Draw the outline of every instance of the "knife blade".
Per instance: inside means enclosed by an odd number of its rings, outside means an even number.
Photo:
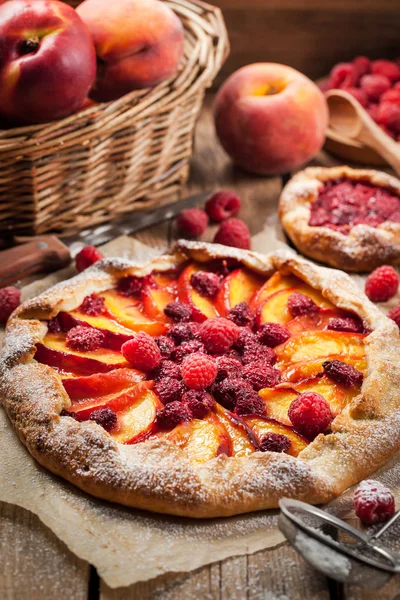
[[[182,210],[193,207],[207,199],[212,194],[212,190],[181,199],[174,203],[165,205],[152,210],[138,211],[121,217],[117,220],[93,228],[87,229],[75,235],[60,236],[62,240],[70,249],[72,256],[79,252],[80,248],[85,245],[90,245],[99,246],[121,235],[130,235],[148,227],[164,222],[177,216]]]

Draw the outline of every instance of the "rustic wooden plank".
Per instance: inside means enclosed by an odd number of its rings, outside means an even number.
[[[83,600],[87,598],[89,575],[89,565],[72,554],[65,545],[45,526],[40,522],[37,516],[21,508],[5,503],[0,503],[0,599],[5,600],[41,600],[45,598],[49,600]]]
[[[232,72],[242,66],[256,62],[275,62],[287,64],[303,72],[311,78],[318,78],[328,73],[333,65],[341,61],[350,60],[361,53],[374,58],[395,58],[399,55],[398,44],[398,2],[387,0],[382,3],[374,1],[362,2],[362,12],[359,2],[342,0],[337,3],[333,0],[326,3],[321,0],[302,2],[290,0],[267,2],[260,0],[217,0],[216,4],[221,6],[229,34],[231,45],[230,55],[214,83],[215,89]]]

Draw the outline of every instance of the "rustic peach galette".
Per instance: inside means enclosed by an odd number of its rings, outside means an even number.
[[[355,289],[347,274],[316,266],[287,250],[266,256],[222,246],[192,242],[179,242],[171,255],[158,258],[143,267],[116,259],[105,259],[78,276],[21,305],[9,320],[1,362],[0,387],[4,406],[21,440],[41,464],[93,495],[134,507],[193,517],[215,517],[274,507],[283,495],[315,502],[327,501],[383,464],[400,448],[400,339],[396,325]]]
[[[283,228],[295,246],[305,255],[327,264],[349,271],[370,271],[383,264],[400,264],[400,180],[383,172],[368,170],[355,170],[345,166],[330,168],[317,167],[306,169],[296,174],[283,189],[279,204],[279,213]]]

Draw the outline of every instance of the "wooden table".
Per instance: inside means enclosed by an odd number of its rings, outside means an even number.
[[[348,600],[400,600],[400,580],[393,580],[378,592],[368,592],[352,586],[343,586],[330,581],[310,568],[288,544],[247,556],[235,557],[199,569],[193,573],[166,575],[151,581],[112,591],[100,580],[94,568],[74,556],[61,541],[32,514],[25,510],[5,503],[0,503],[0,600],[162,600],[324,600],[344,598]],[[253,235],[257,235],[256,248],[262,250],[262,231],[269,216],[274,213],[282,183],[280,178],[266,178],[254,177],[234,168],[217,143],[213,129],[209,97],[197,128],[194,156],[188,193],[223,187],[233,188],[240,194],[243,204],[241,215],[249,225]],[[141,232],[137,236],[143,243],[160,246],[166,249],[175,236],[174,225],[169,222]],[[327,165],[332,160],[321,154],[319,160]],[[211,241],[213,233],[210,229],[206,239]]]

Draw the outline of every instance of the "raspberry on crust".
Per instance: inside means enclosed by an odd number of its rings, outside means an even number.
[[[156,512],[199,518],[220,517],[277,507],[279,499],[287,495],[315,504],[326,503],[379,468],[400,450],[400,340],[397,325],[366,299],[344,274],[319,267],[284,249],[267,256],[208,244],[179,242],[172,255],[158,258],[143,267],[123,260],[109,260],[21,305],[9,321],[0,360],[0,398],[19,437],[40,464],[86,492],[102,499]],[[128,274],[143,277],[155,270],[167,271],[179,266],[189,259],[211,263],[217,260],[236,260],[255,272],[268,277],[278,270],[283,274],[294,274],[328,297],[340,310],[357,315],[371,331],[365,342],[367,373],[361,391],[331,423],[329,433],[319,436],[295,457],[283,452],[258,452],[242,457],[220,454],[203,465],[190,461],[184,451],[166,437],[153,435],[137,444],[127,445],[116,443],[106,431],[94,423],[77,421],[64,413],[72,408],[59,375],[53,369],[33,360],[36,344],[41,343],[47,331],[46,322],[62,311],[76,309],[88,294],[101,293],[112,287],[119,278]],[[178,402],[178,408],[165,408],[181,417],[183,402]],[[187,434],[193,424],[188,420],[182,427]],[[191,414],[188,408],[183,419],[191,419]],[[234,417],[244,421],[250,417]],[[213,412],[205,419],[213,419]]]
[[[346,235],[337,230],[324,226],[310,226],[311,205],[316,199],[325,182],[345,179],[352,181],[359,181],[387,189],[392,195],[400,197],[400,180],[383,172],[366,169],[352,169],[346,166],[331,167],[310,167],[296,174],[287,184],[282,191],[279,203],[279,214],[283,228],[293,243],[304,255],[331,266],[350,272],[370,272],[377,267],[384,264],[395,265],[400,263],[400,222],[384,220],[374,226],[363,224],[353,226]]]

